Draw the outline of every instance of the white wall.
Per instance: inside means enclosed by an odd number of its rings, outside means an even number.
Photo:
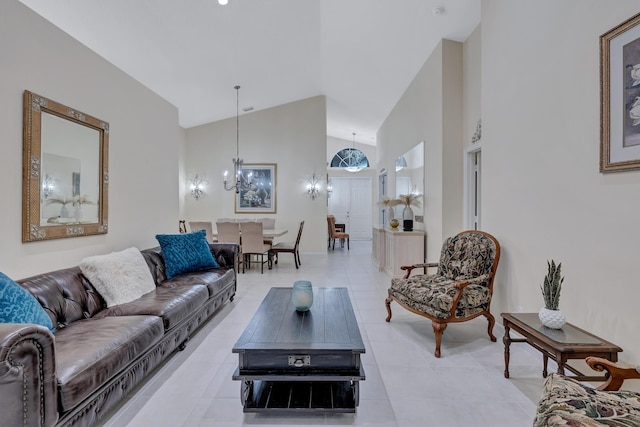
[[[638,276],[636,268],[640,254],[638,242],[638,212],[640,208],[640,171],[604,175],[599,173],[599,137],[600,115],[599,86],[599,36],[638,12],[638,3],[621,0],[550,0],[528,1],[484,0],[482,4],[482,72],[483,227],[499,238],[503,249],[496,285],[493,312],[512,311],[521,306],[526,311],[536,312],[543,304],[540,288],[549,258],[561,262],[565,279],[559,305],[570,321],[623,347],[622,359],[636,364],[640,362],[640,342],[638,338]]]
[[[0,224],[0,270],[16,279],[51,270],[76,265],[84,256],[118,250],[133,246],[142,249],[157,245],[154,235],[160,232],[177,232],[178,210],[178,154],[184,139],[184,132],[178,125],[178,114],[175,108],[16,0],[5,0],[0,3],[0,66],[2,72],[0,80],[0,129],[2,148],[0,159],[0,199],[4,202]],[[105,235],[63,239],[41,242],[21,243],[22,179],[22,96],[25,89],[29,90],[106,121],[110,123],[109,189],[109,232]]]
[[[327,206],[326,191],[313,201],[305,193],[306,180],[314,174],[324,181],[326,176],[326,101],[324,96],[318,96],[276,107],[240,115],[240,157],[247,163],[277,163],[277,214],[234,213],[234,202],[235,192],[223,190],[222,180],[224,170],[233,173],[232,158],[236,158],[236,117],[188,129],[185,172],[188,178],[198,173],[205,173],[208,183],[205,197],[195,201],[188,193],[185,197],[185,220],[190,221],[213,221],[225,217],[241,217],[245,218],[276,217],[276,228],[287,228],[290,233],[275,241],[295,241],[300,221],[306,220],[300,244],[300,251],[326,251],[326,222]]]
[[[464,152],[462,161],[463,175],[463,228],[473,228],[473,219],[475,215],[475,197],[482,198],[481,188],[478,195],[475,194],[475,178],[470,171],[471,165],[470,152],[481,150],[482,138],[473,143],[473,138],[481,136],[481,131],[478,127],[481,122],[481,26],[479,25],[463,44],[463,148]],[[478,213],[481,229],[482,227],[482,212],[480,208]],[[482,169],[482,161],[479,165]]]
[[[465,149],[473,146],[471,141],[476,129],[478,122],[481,118],[481,25],[479,25],[463,43],[463,145]]]
[[[438,261],[442,242],[445,237],[460,231],[462,226],[462,72],[462,43],[443,39],[430,56],[386,119],[377,134],[378,148],[378,161],[377,170],[385,168],[389,171],[395,171],[395,158],[421,142],[425,141],[425,176],[423,205],[427,240],[427,261]],[[389,173],[388,185],[391,193],[395,191],[396,186],[394,173]]]

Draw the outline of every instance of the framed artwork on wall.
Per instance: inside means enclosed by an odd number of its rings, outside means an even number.
[[[601,117],[600,172],[613,172],[640,169],[640,13],[615,27],[600,37]]]
[[[235,213],[276,213],[276,179],[277,165],[274,163],[266,164],[244,164],[242,168],[244,176],[251,176],[251,188],[247,190],[241,190],[235,197]]]

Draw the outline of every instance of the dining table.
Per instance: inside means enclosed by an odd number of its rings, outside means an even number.
[[[263,237],[266,238],[271,238],[280,237],[288,233],[288,229],[263,229]],[[215,229],[213,230],[212,231],[212,235],[215,239],[218,235],[216,229]]]

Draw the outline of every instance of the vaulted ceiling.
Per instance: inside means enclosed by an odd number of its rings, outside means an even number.
[[[180,125],[186,128],[236,116],[236,85],[240,85],[240,109],[259,110],[323,94],[327,100],[327,134],[350,141],[355,131],[357,142],[375,145],[376,132],[418,71],[442,38],[464,41],[480,22],[480,0],[231,0],[223,7],[213,0],[20,0],[26,5],[178,108]]]

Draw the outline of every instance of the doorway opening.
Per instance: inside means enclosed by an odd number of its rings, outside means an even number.
[[[336,223],[344,223],[346,232],[350,235],[351,240],[372,240],[372,185],[370,177],[332,177],[333,190],[328,202],[328,213],[336,217]]]
[[[466,229],[480,230],[481,226],[481,154],[481,150],[479,147],[467,152],[466,167],[467,176],[466,183],[467,202]]]

